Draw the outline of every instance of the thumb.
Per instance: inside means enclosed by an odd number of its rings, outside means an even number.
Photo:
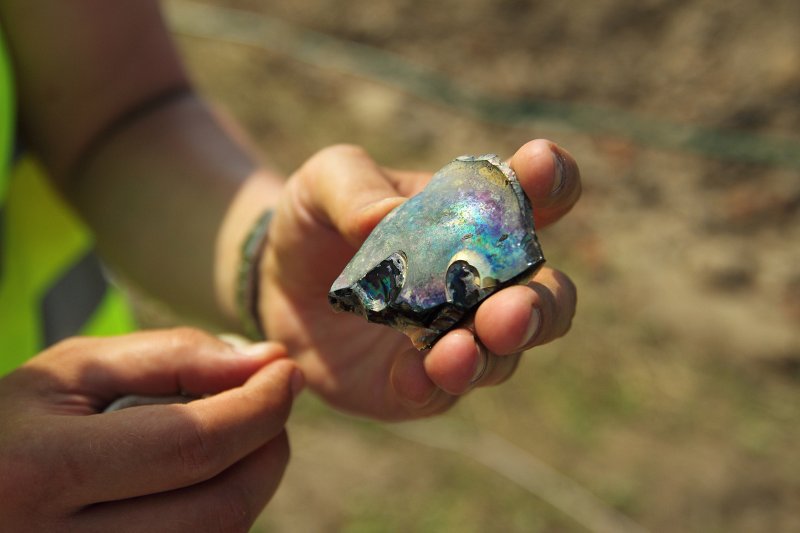
[[[394,209],[406,201],[408,199],[399,195],[381,199],[364,206],[356,212],[352,214],[353,220],[351,229],[353,236],[359,243],[365,240],[379,222]]]
[[[324,149],[308,160],[297,173],[307,193],[304,197],[309,205],[304,206],[317,218],[334,229],[354,246],[358,247],[382,217],[405,200],[392,183],[389,175],[360,147],[345,145],[340,145]]]

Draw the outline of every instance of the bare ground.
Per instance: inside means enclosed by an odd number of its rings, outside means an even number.
[[[353,43],[367,44],[502,102],[542,102],[611,117],[605,128],[551,114],[534,121],[499,119],[402,88],[402,83],[326,63],[312,64],[284,51],[238,44],[181,30],[179,40],[199,86],[245,125],[269,160],[288,174],[316,150],[339,141],[362,144],[385,165],[434,169],[458,154],[496,152],[507,156],[529,138],[548,137],[570,150],[581,164],[585,187],[582,202],[570,216],[541,236],[550,264],[571,273],[580,289],[580,310],[569,337],[528,354],[513,380],[499,388],[474,392],[437,424],[424,427],[433,434],[454,426],[470,435],[498,435],[599,497],[607,515],[619,512],[651,531],[800,531],[800,250],[800,166],[778,156],[746,161],[753,143],[800,142],[800,3],[793,1],[535,1],[305,0],[293,2],[226,1],[221,3],[290,23],[298,31],[313,30]],[[256,526],[263,531],[563,531],[603,530],[602,515],[579,519],[582,507],[558,506],[559,486],[527,488],[475,460],[475,455],[438,449],[398,435],[389,428],[336,415],[311,398],[302,400],[290,423],[294,457],[282,488]],[[674,124],[753,135],[743,149],[711,153],[689,143],[664,145],[651,132]],[[632,118],[642,121],[644,129],[616,128]]]

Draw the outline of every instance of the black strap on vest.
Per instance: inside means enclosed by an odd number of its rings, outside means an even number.
[[[5,247],[3,242],[5,237],[6,227],[5,216],[5,212],[4,205],[0,204],[0,281],[2,281],[4,271],[5,267]]]
[[[90,251],[61,275],[47,291],[41,301],[40,308],[44,346],[49,346],[68,337],[78,334],[91,318],[103,300],[108,287],[99,259]]]

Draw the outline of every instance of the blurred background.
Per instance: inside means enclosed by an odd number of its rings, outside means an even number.
[[[494,152],[508,157],[529,138],[548,137],[571,151],[581,164],[585,194],[572,214],[540,236],[549,264],[570,273],[581,291],[578,314],[568,337],[527,354],[514,378],[502,387],[473,392],[445,417],[389,426],[338,415],[306,393],[289,421],[294,456],[280,491],[257,523],[255,531],[428,532],[673,531],[800,532],[800,101],[800,4],[795,0],[642,0],[546,1],[530,0],[296,0],[292,2],[167,0],[163,5],[194,77],[204,93],[244,124],[271,163],[288,175],[319,148],[342,142],[362,144],[384,166],[435,170],[459,154]]]

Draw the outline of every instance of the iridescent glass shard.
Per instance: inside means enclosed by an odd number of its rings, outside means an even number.
[[[376,227],[330,288],[329,301],[335,310],[356,313],[371,322],[389,325],[408,335],[417,349],[428,349],[443,335],[466,319],[485,298],[504,287],[526,282],[545,261],[534,229],[532,209],[512,169],[494,154],[480,156],[462,156],[440,169],[424,190],[389,213]]]

